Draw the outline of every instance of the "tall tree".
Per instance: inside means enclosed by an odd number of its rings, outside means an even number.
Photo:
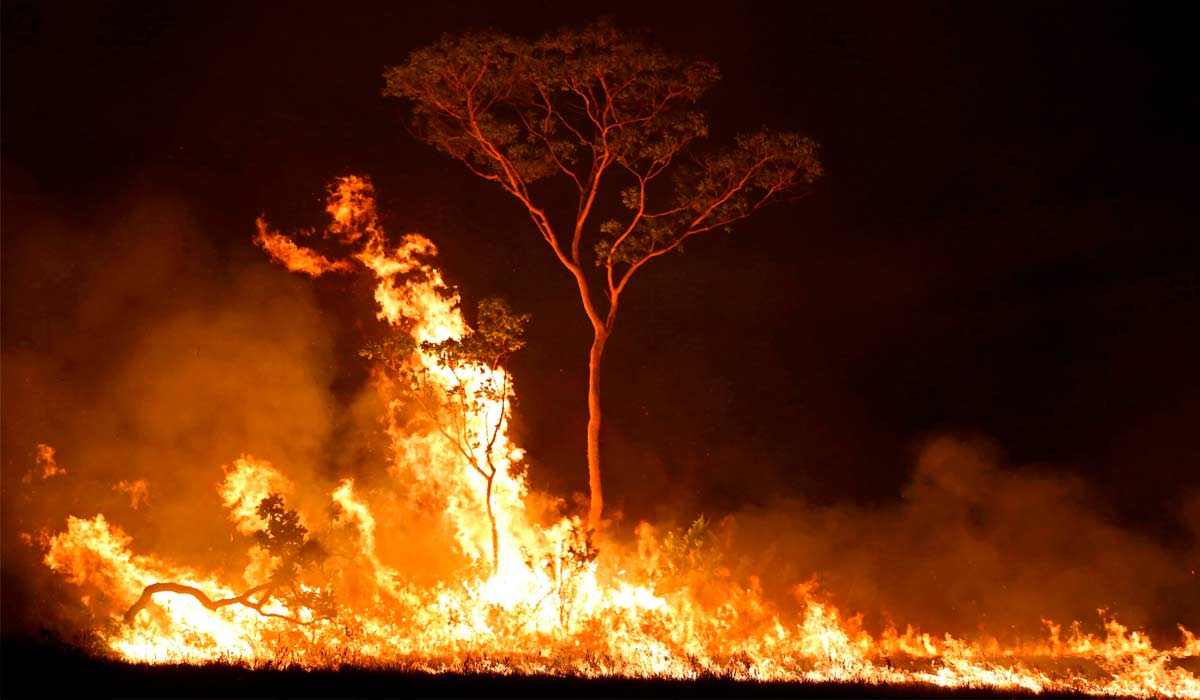
[[[736,138],[733,144],[718,148],[698,147],[708,128],[698,100],[720,77],[711,62],[672,55],[602,21],[581,30],[563,30],[532,41],[488,30],[447,37],[411,53],[403,64],[386,69],[384,94],[410,101],[413,130],[420,138],[458,160],[477,176],[501,186],[527,210],[538,232],[573,279],[593,333],[589,357],[587,452],[590,493],[589,522],[599,525],[603,506],[599,441],[601,421],[601,360],[614,326],[622,296],[633,276],[652,260],[673,251],[697,234],[726,228],[771,203],[786,198],[822,174],[814,142],[797,134],[766,129]],[[575,211],[552,215],[548,191],[531,188],[537,181],[553,177],[571,183]]]

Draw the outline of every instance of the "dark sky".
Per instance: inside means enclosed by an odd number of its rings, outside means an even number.
[[[732,509],[783,494],[824,502],[898,499],[920,441],[943,432],[985,436],[999,444],[1011,465],[1038,465],[1084,475],[1117,517],[1168,536],[1179,496],[1200,487],[1200,281],[1198,277],[1196,32],[1182,4],[1108,3],[711,3],[390,3],[26,2],[3,3],[3,338],[6,351],[56,341],[45,330],[75,292],[69,270],[51,285],[28,285],[22,254],[40,232],[27,223],[44,211],[87,230],[141,198],[170,197],[186,205],[222,260],[254,261],[253,222],[263,212],[283,227],[319,224],[322,189],[335,176],[358,172],[374,178],[391,231],[424,231],[442,248],[444,268],[468,301],[499,292],[535,317],[530,345],[513,360],[534,483],[563,494],[582,489],[587,327],[571,286],[517,204],[414,139],[402,126],[402,105],[380,96],[382,69],[443,34],[486,25],[531,36],[607,14],[671,49],[712,58],[725,76],[708,98],[715,139],[767,125],[801,131],[821,143],[827,174],[809,197],[697,243],[636,279],[607,356],[606,433],[610,500],[634,513]],[[322,279],[317,293],[332,315],[370,315],[361,287]],[[337,340],[346,364],[335,369],[335,388],[348,395],[364,373],[353,352],[362,329],[347,319]]]

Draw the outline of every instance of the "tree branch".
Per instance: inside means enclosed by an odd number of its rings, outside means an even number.
[[[270,598],[270,594],[273,584],[263,584],[250,589],[236,597],[213,600],[201,590],[193,586],[171,582],[160,582],[147,585],[138,600],[124,613],[123,620],[125,624],[132,624],[138,613],[150,604],[154,595],[158,593],[173,593],[191,596],[207,609],[215,612],[226,606],[237,604],[250,609],[265,617],[280,619],[299,625],[307,626],[329,618],[320,617],[309,620],[303,620],[294,616],[265,611],[262,608]],[[268,594],[256,602],[250,596],[266,590]]]

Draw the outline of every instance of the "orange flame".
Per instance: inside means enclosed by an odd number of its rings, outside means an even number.
[[[864,631],[860,617],[846,617],[807,583],[794,590],[802,612],[792,619],[767,602],[753,580],[748,586],[722,574],[671,575],[668,553],[652,527],[641,523],[632,552],[610,541],[598,553],[579,520],[564,518],[546,524],[533,511],[530,490],[519,468],[522,455],[505,431],[513,387],[503,369],[478,365],[451,372],[419,349],[413,358],[442,392],[491,385],[508,392],[474,403],[461,423],[466,447],[453,444],[432,418],[409,411],[398,379],[378,371],[375,384],[389,410],[381,418],[391,442],[389,473],[395,493],[413,512],[435,510],[453,535],[452,547],[472,563],[456,576],[433,585],[412,584],[378,546],[389,525],[369,505],[386,494],[365,490],[348,477],[326,492],[334,517],[302,516],[331,546],[331,563],[321,571],[341,606],[329,620],[302,603],[206,606],[196,595],[160,592],[142,613],[122,622],[121,615],[152,583],[170,581],[202,591],[209,601],[237,599],[245,585],[263,580],[278,564],[264,548],[252,545],[242,582],[220,573],[203,573],[130,551],[131,539],[100,514],[90,519],[69,517],[66,531],[46,538],[45,564],[82,590],[94,614],[118,623],[97,632],[111,650],[124,659],[147,662],[238,660],[253,666],[283,661],[307,667],[328,667],[346,663],[394,665],[433,671],[659,676],[684,679],[713,674],[740,679],[885,683],[918,682],[947,686],[1200,698],[1200,680],[1180,664],[1200,656],[1200,641],[1183,627],[1181,644],[1164,650],[1107,616],[1102,637],[1048,623],[1047,639],[1014,644],[891,628],[876,636]],[[469,329],[432,259],[437,250],[427,238],[411,233],[390,247],[376,212],[371,183],[363,177],[339,179],[326,207],[333,221],[325,236],[353,249],[345,259],[330,260],[259,223],[257,242],[291,270],[314,276],[359,266],[375,274],[379,318],[419,342],[461,338]],[[226,468],[217,492],[237,532],[250,535],[266,526],[257,506],[270,494],[292,495],[298,487],[268,462],[244,455]],[[470,464],[487,456],[496,467],[490,499],[498,541],[494,565],[485,477]],[[478,426],[501,426],[489,449]]]
[[[129,504],[132,509],[136,510],[142,505],[146,503],[149,497],[149,486],[147,481],[143,479],[133,480],[121,480],[112,486],[113,491],[126,494],[129,498]]]
[[[67,473],[66,469],[59,466],[56,461],[54,448],[44,444],[38,444],[35,462],[35,468],[27,472],[22,478],[22,483],[31,483],[35,476],[43,481]]]
[[[258,232],[254,239],[255,243],[267,251],[271,258],[285,265],[290,271],[303,273],[315,278],[329,272],[343,272],[351,270],[351,266],[345,261],[331,261],[326,257],[309,248],[298,245],[290,238],[269,228],[264,219],[257,219]]]

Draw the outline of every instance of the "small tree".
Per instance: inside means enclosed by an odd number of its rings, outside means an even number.
[[[676,250],[691,237],[730,226],[821,175],[815,143],[794,133],[766,130],[738,137],[731,146],[704,151],[693,147],[707,132],[705,117],[696,102],[720,77],[713,63],[670,55],[602,22],[580,31],[564,30],[532,42],[490,30],[447,37],[411,53],[405,63],[386,69],[384,93],[412,103],[412,125],[419,137],[457,160],[479,177],[495,183],[519,201],[560,264],[571,274],[593,333],[589,359],[587,450],[590,496],[589,520],[593,527],[600,523],[603,505],[599,440],[601,421],[601,360],[629,280],[651,260]],[[568,183],[576,193],[574,211],[560,218],[549,213],[544,191],[531,189],[534,183],[552,176]]]
[[[360,355],[379,361],[391,372],[404,380],[414,399],[444,438],[485,481],[484,499],[491,532],[493,574],[499,570],[499,539],[492,497],[495,480],[499,472],[494,460],[494,446],[507,420],[510,396],[508,371],[496,372],[512,353],[524,346],[524,331],[530,318],[529,314],[514,314],[503,299],[487,298],[479,303],[475,330],[458,339],[448,339],[438,343],[422,342],[420,349],[434,358],[438,366],[449,371],[455,383],[447,386],[431,381],[429,369],[412,359],[418,345],[408,333],[399,333],[363,349]],[[492,371],[481,381],[472,384],[461,374],[482,367]]]
[[[523,547],[521,553],[525,563],[532,571],[542,571],[553,584],[537,605],[552,595],[557,603],[560,624],[566,626],[570,619],[579,593],[580,578],[596,559],[599,552],[593,542],[593,529],[585,528],[577,518],[573,518],[570,527],[563,532],[561,537],[553,548],[536,555]]]

